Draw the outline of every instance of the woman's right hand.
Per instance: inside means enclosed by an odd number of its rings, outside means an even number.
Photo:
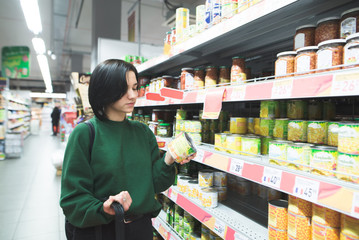
[[[129,209],[132,203],[132,199],[130,195],[127,191],[123,191],[118,194],[114,196],[110,196],[103,204],[103,206],[104,212],[110,215],[115,215],[115,212],[111,205],[114,201],[119,202],[123,207],[125,212]]]

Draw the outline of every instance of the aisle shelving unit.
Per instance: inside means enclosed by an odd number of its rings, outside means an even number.
[[[162,209],[160,213],[156,218],[153,218],[152,220],[152,224],[153,226],[162,237],[166,240],[183,240],[183,239],[166,221],[166,214]]]
[[[293,38],[296,28],[301,25],[314,24],[319,20],[327,17],[338,16],[344,11],[358,6],[357,1],[349,0],[338,1],[334,0],[281,0],[277,1],[263,0],[257,4],[234,16],[173,47],[169,56],[162,56],[152,59],[137,67],[139,74],[143,76],[179,75],[181,68],[208,65],[230,65],[232,56],[245,56],[248,62],[261,58],[273,63],[269,66],[274,70],[274,59],[276,54],[282,51],[287,51],[293,49]],[[306,200],[354,217],[359,219],[359,185],[328,177],[314,175],[307,172],[297,171],[282,166],[270,165],[267,156],[247,156],[230,154],[215,150],[213,145],[199,144],[197,156],[194,161],[225,172]],[[161,89],[160,93],[153,94],[165,100],[153,101],[145,97],[137,99],[136,108],[167,106],[177,109],[180,105],[191,104],[201,105],[205,103],[207,94],[213,92],[223,92],[223,102],[243,102],[267,100],[296,99],[313,99],[337,97],[359,97],[359,67],[340,70],[320,73],[309,72],[305,75],[278,79],[270,77],[251,79],[244,84],[235,86],[229,85],[214,88],[189,91],[176,91],[184,97],[179,99],[168,93],[167,89]],[[218,208],[211,209],[203,208],[199,202],[179,193],[177,188],[173,186],[164,194],[224,239],[267,239],[268,232],[267,227],[263,222],[267,218],[257,213],[258,220],[250,214],[243,214],[243,209],[248,209],[249,204],[242,202],[239,207],[240,211],[235,210],[237,205],[226,202],[220,203]],[[160,149],[165,150],[172,138],[156,138]]]

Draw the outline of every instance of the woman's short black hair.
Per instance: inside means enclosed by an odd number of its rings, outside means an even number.
[[[137,81],[138,77],[138,73],[135,67],[131,64],[127,62],[117,59],[109,59],[96,66],[94,70],[91,75],[88,92],[89,98],[89,102],[95,115],[98,119],[103,120],[107,119],[105,111],[106,107],[120,99],[126,94],[128,89],[127,78],[127,72],[131,71],[135,73]]]

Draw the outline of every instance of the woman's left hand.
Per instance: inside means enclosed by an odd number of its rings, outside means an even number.
[[[167,150],[166,154],[165,159],[166,164],[168,165],[172,165],[175,161],[175,160]],[[195,158],[197,153],[194,154],[188,157],[180,163],[182,165],[187,163],[191,160]]]
[[[194,153],[194,154],[188,157],[180,163],[182,165],[187,163],[192,160],[196,157],[197,153]]]

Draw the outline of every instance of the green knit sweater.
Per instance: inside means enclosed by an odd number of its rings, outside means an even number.
[[[155,193],[159,193],[167,189],[173,184],[175,176],[175,166],[168,166],[160,156],[157,142],[154,135],[147,126],[139,122],[126,120],[119,122],[107,120],[101,121],[94,117],[91,121],[95,128],[95,135],[91,157],[89,152],[90,136],[89,129],[86,124],[79,124],[73,131],[70,136],[65,153],[62,172],[60,205],[70,223],[78,227],[88,227],[108,223],[115,218],[103,211],[103,200],[111,195],[115,195],[123,191],[128,191],[133,201],[128,213],[133,214],[143,214],[150,213],[155,217],[158,213],[161,206],[155,199]]]

